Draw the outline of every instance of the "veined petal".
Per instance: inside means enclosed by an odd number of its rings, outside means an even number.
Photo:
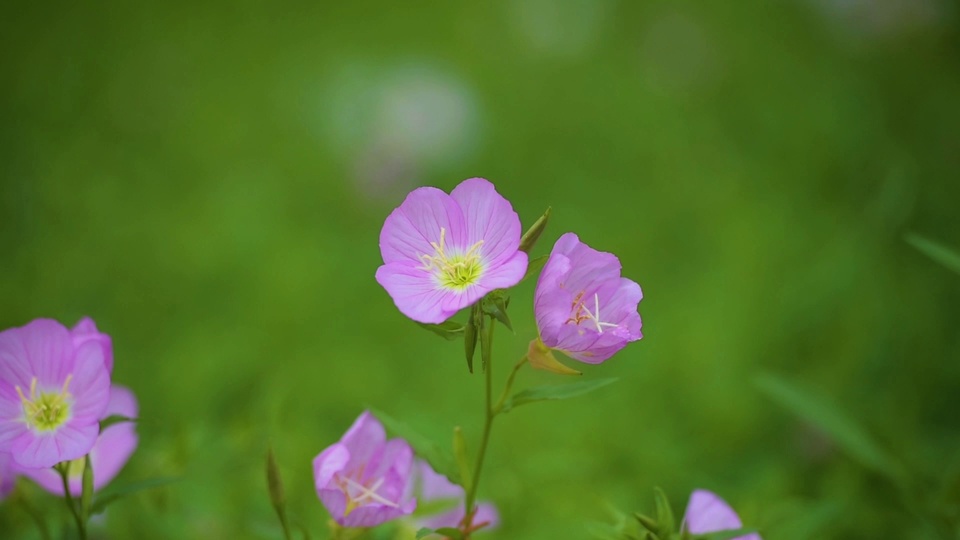
[[[522,232],[519,217],[508,201],[497,192],[493,184],[482,178],[471,178],[460,183],[450,194],[462,210],[466,227],[465,246],[471,246],[482,240],[481,252],[489,263],[495,266],[512,257],[518,248]]]
[[[444,322],[460,309],[445,309],[442,304],[442,300],[448,296],[455,296],[457,293],[441,289],[431,274],[415,264],[408,262],[392,262],[379,267],[376,273],[376,279],[387,291],[400,311],[409,318],[419,322],[434,324]]]
[[[487,293],[488,291],[500,288],[508,288],[513,286],[520,282],[525,274],[528,264],[528,256],[525,252],[516,251],[510,258],[503,260],[499,266],[489,268],[483,275],[479,285],[487,289]]]
[[[380,240],[381,253],[385,263],[402,262],[412,262],[422,266],[422,255],[434,255],[436,250],[432,243],[440,245],[442,229],[444,233],[444,247],[456,250],[463,250],[469,245],[465,243],[463,214],[458,204],[447,194],[441,190],[431,187],[423,187],[414,190],[407,196],[403,203],[388,216],[381,231]]]
[[[0,380],[19,386],[25,391],[29,388],[33,378],[36,377],[40,387],[60,387],[73,367],[73,349],[72,340],[65,327],[52,319],[37,319],[22,327],[13,328],[0,332]]]
[[[344,470],[351,458],[350,453],[344,444],[340,443],[336,443],[327,448],[314,458],[313,464],[315,479],[315,485],[318,490],[323,490],[328,488],[332,480],[336,474]]]
[[[95,443],[99,430],[97,423],[77,425],[71,421],[54,431],[46,433],[35,433],[28,430],[15,439],[11,449],[14,459],[19,466],[30,468],[42,468],[51,467],[57,463],[82,457],[88,453]]]
[[[101,344],[96,341],[85,341],[75,353],[72,377],[68,388],[73,398],[71,414],[74,420],[87,423],[99,421],[106,410],[110,397],[110,375],[105,363]]]

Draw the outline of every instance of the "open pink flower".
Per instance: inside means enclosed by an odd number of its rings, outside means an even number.
[[[686,509],[684,519],[684,526],[690,533],[697,534],[740,529],[742,524],[738,516],[730,506],[722,499],[710,491],[700,489],[693,492]],[[760,535],[754,533],[738,537],[732,540],[761,540]]]
[[[15,486],[16,478],[15,465],[10,454],[6,453],[0,452],[0,502],[4,499],[11,493]]]
[[[434,529],[449,527],[455,528],[459,527],[464,517],[465,509],[464,505],[465,493],[463,488],[450,482],[446,477],[434,471],[432,467],[425,461],[417,459],[415,464],[415,468],[420,488],[420,494],[419,501],[424,504],[448,501],[451,505],[450,509],[430,515],[419,516],[416,522],[418,528],[423,527]],[[472,521],[474,528],[479,532],[484,532],[495,529],[499,524],[499,515],[495,506],[489,503],[479,503]]]
[[[620,275],[621,266],[617,257],[609,253],[596,251],[580,241],[575,233],[566,233],[558,239],[540,275],[535,293],[535,313],[541,341],[547,348],[559,350],[580,361],[593,364],[603,362],[630,342],[641,338],[641,319],[636,308],[643,296],[638,284]]]
[[[402,439],[387,440],[383,426],[370,412],[364,411],[339,442],[325,449],[313,461],[315,484],[319,498],[337,523],[346,527],[371,527],[413,512],[416,507],[416,500],[409,495],[413,454],[409,445]]]
[[[37,319],[24,326],[0,332],[0,452],[9,452],[20,467],[43,468],[82,457],[93,447],[99,432],[99,422],[108,404],[110,383],[110,374],[105,363],[105,351],[102,341],[97,339],[82,340],[77,346],[70,332],[58,322],[47,319]]]
[[[89,453],[93,470],[94,490],[98,490],[110,482],[120,471],[126,463],[138,444],[138,439],[133,422],[122,422],[109,426],[101,433]],[[134,394],[127,388],[116,385],[111,388],[109,402],[103,418],[114,415],[136,418],[138,414],[138,405]],[[20,474],[30,478],[46,490],[57,495],[63,495],[63,487],[60,475],[50,467],[43,469],[20,469]],[[83,457],[70,461],[69,482],[71,495],[79,496],[82,492],[82,475],[85,461]]]
[[[528,261],[526,253],[518,251],[521,234],[520,220],[509,202],[499,195],[491,183],[479,177],[462,181],[449,195],[437,188],[424,187],[413,190],[400,206],[387,217],[380,235],[380,248],[384,263],[376,272],[376,279],[388,292],[401,312],[412,319],[424,323],[441,323],[463,308],[471,305],[491,290],[512,287],[524,277]]]

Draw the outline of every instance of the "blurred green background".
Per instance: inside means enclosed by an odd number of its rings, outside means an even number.
[[[446,444],[453,426],[462,424],[472,445],[480,438],[482,377],[467,375],[460,344],[442,341],[405,319],[374,280],[382,221],[415,185],[450,189],[467,176],[490,178],[529,226],[549,204],[554,216],[535,254],[545,254],[559,234],[575,230],[590,246],[619,255],[626,275],[642,284],[644,337],[601,366],[585,366],[585,378],[620,377],[618,384],[578,400],[529,406],[498,419],[480,492],[503,512],[498,538],[587,538],[586,523],[610,521],[609,509],[652,511],[652,488],[662,485],[680,513],[692,488],[717,491],[768,538],[934,538],[928,517],[879,475],[867,470],[827,433],[793,415],[756,388],[756,376],[774,374],[845,412],[909,470],[924,496],[943,496],[939,528],[957,516],[960,433],[960,278],[903,242],[909,230],[960,247],[960,31],[956,4],[936,0],[665,2],[519,0],[505,3],[267,2],[241,1],[210,3],[7,3],[0,7],[0,116],[0,292],[3,329],[46,315],[69,325],[88,314],[115,340],[115,381],[132,387],[141,401],[140,447],[116,484],[172,474],[183,481],[118,502],[103,518],[98,535],[117,538],[281,538],[264,486],[263,457],[272,444],[285,476],[292,512],[319,536],[328,517],[314,492],[310,460],[339,437],[365,406],[377,407]],[[514,290],[511,312],[517,335],[498,332],[494,375],[500,381],[534,335],[531,281]],[[2,536],[32,538],[36,531],[19,506],[0,506]],[[519,386],[563,382],[559,376],[524,371]],[[60,504],[34,490],[32,499],[57,523]]]

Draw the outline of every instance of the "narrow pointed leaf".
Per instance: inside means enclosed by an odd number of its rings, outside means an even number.
[[[419,326],[439,336],[451,341],[458,339],[464,336],[466,326],[451,320],[449,320],[439,324],[431,324],[416,322]]]
[[[445,476],[452,482],[457,484],[461,482],[454,458],[449,450],[426,437],[405,423],[395,419],[381,411],[370,408],[371,412],[383,423],[386,428],[396,436],[404,439],[410,444],[416,455],[429,463],[436,472]]]
[[[461,427],[457,425],[454,429],[453,447],[455,459],[457,463],[459,475],[463,482],[463,487],[468,493],[471,489],[472,479],[472,467],[470,463],[466,442]]]
[[[905,240],[915,248],[945,267],[957,273],[960,273],[960,255],[954,250],[944,245],[916,234],[910,234],[905,235]]]
[[[619,380],[613,377],[593,380],[581,381],[567,384],[543,386],[526,389],[516,393],[504,403],[502,412],[507,412],[519,406],[540,401],[551,400],[563,400],[583,395],[613,383]]]
[[[861,426],[824,399],[801,389],[773,375],[758,376],[755,382],[756,386],[771,399],[792,413],[822,430],[834,440],[849,456],[865,467],[897,482],[901,481],[905,474],[901,466],[877,444]]]
[[[478,310],[475,305],[471,310],[469,319],[465,329],[465,356],[469,372],[473,374],[473,360],[478,340]]]
[[[657,487],[653,489],[657,516],[657,535],[665,537],[671,534],[675,531],[675,520],[673,512],[668,499],[661,488]]]
[[[549,220],[552,208],[548,207],[542,216],[535,221],[535,222],[523,235],[520,242],[519,250],[528,253],[532,249],[543,232]]]
[[[483,373],[487,370],[492,353],[492,344],[494,325],[491,318],[489,322],[481,313],[478,317],[480,323],[479,332],[482,366]]]

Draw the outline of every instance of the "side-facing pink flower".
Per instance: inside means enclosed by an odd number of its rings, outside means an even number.
[[[113,365],[113,353],[112,340],[109,335],[100,332],[92,319],[88,317],[83,317],[71,330],[74,347],[78,348],[85,343],[89,341],[94,341],[100,344],[103,350],[105,364],[108,370],[112,373]]]
[[[57,463],[83,457],[93,447],[99,432],[99,422],[108,404],[110,383],[110,374],[105,363],[105,349],[99,340],[86,340],[75,346],[72,334],[61,323],[48,319],[37,319],[24,326],[0,332],[0,452],[9,452],[19,466],[29,468],[51,467]]]
[[[416,507],[416,500],[409,495],[413,458],[412,448],[400,438],[387,440],[383,426],[370,412],[365,411],[354,423],[340,441],[322,451],[313,461],[315,484],[319,498],[338,524],[345,527],[371,527],[413,512]]]
[[[89,453],[93,470],[94,490],[97,491],[110,482],[120,471],[126,463],[138,444],[138,439],[134,422],[122,422],[109,426],[101,433]],[[134,394],[127,388],[115,384],[110,390],[110,398],[104,417],[117,415],[135,419],[138,414],[138,405]],[[59,474],[51,468],[44,469],[19,469],[20,474],[30,478],[46,490],[54,494],[63,496],[62,480]],[[71,495],[79,496],[82,492],[82,477],[85,459],[81,457],[71,461],[69,469],[69,482]]]
[[[464,501],[466,495],[463,488],[450,482],[446,477],[434,471],[432,467],[426,462],[418,459],[415,464],[416,478],[420,488],[420,494],[419,501],[424,504],[447,501],[453,506],[448,510],[430,515],[419,516],[416,522],[418,528],[423,527],[434,529],[446,527],[456,528],[460,526],[465,514]],[[495,529],[499,524],[499,515],[495,505],[488,503],[479,503],[472,520],[473,529],[480,533]]]
[[[0,502],[4,499],[11,493],[15,486],[16,478],[15,465],[9,453],[0,452]]]
[[[542,342],[547,348],[558,350],[582,362],[594,364],[604,362],[629,342],[641,339],[641,318],[636,308],[643,295],[638,284],[620,275],[621,264],[614,254],[596,251],[580,241],[575,233],[566,233],[558,239],[540,275],[535,293],[535,313],[541,341],[531,344],[531,350]]]
[[[499,194],[491,183],[481,177],[462,181],[449,195],[437,188],[424,187],[413,190],[400,206],[387,217],[380,235],[380,247],[384,264],[376,271],[376,279],[388,292],[401,312],[412,319],[424,323],[441,323],[494,289],[512,287],[524,277],[528,261],[527,254],[518,250],[521,237],[521,223],[510,203]]]
[[[684,526],[690,533],[697,534],[740,529],[742,524],[737,514],[725,501],[715,494],[706,490],[698,489],[692,493],[685,512],[684,521]],[[738,537],[732,540],[761,540],[760,535],[754,533]]]

